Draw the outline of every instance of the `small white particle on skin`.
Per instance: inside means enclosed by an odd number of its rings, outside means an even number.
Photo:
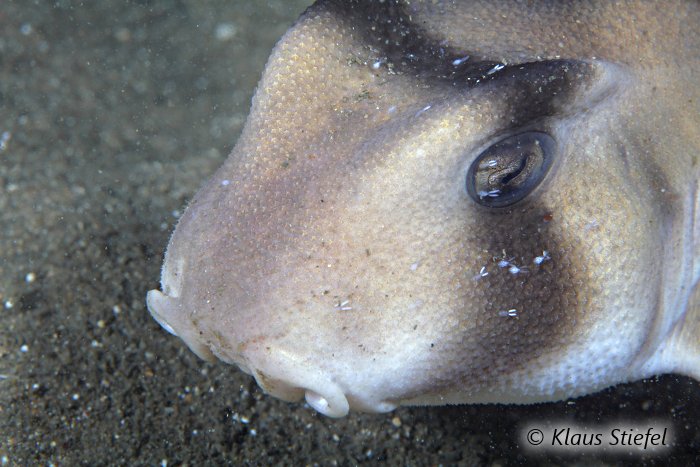
[[[24,353],[28,352],[29,348],[28,345],[25,344],[21,346],[20,349],[21,352]]]
[[[431,105],[427,105],[416,113],[415,116],[416,117],[420,116],[420,115],[428,110],[433,106]]]
[[[500,196],[501,190],[497,189],[493,189],[495,190],[485,191],[480,191],[477,193],[480,199],[487,198],[485,197],[494,198]]]
[[[227,179],[223,180],[221,182],[222,187],[223,186],[228,186],[230,183],[231,182]]]
[[[506,317],[517,317],[517,309],[511,309],[507,310],[499,311],[499,316]]]
[[[32,272],[29,273],[25,275],[25,282],[29,283],[33,283],[36,279],[36,274]]]
[[[551,259],[547,250],[544,250],[541,256],[536,256],[533,261],[534,264],[539,265]]]
[[[416,263],[411,264],[410,269],[412,271],[416,271],[419,266],[419,262],[414,262]]]
[[[478,274],[473,277],[474,280],[478,280],[489,275],[489,273],[486,269],[486,266],[482,266]]]
[[[215,35],[216,39],[223,42],[231,40],[236,34],[237,30],[235,24],[226,22],[227,23],[221,23],[216,26],[215,31]]]
[[[12,136],[11,132],[7,131],[4,131],[0,136],[0,152],[5,151]]]
[[[6,300],[4,303],[4,307],[7,309],[12,309],[14,305],[14,303],[10,300]]]
[[[466,55],[468,56],[466,56],[453,60],[452,63],[453,66],[458,66],[465,62],[469,60],[470,56]]]
[[[496,65],[491,69],[487,72],[487,75],[490,75],[495,73],[503,69],[506,66],[503,64],[500,64]]]
[[[584,226],[584,231],[588,231],[587,232],[598,228],[599,226],[598,220],[594,219],[590,221]]]

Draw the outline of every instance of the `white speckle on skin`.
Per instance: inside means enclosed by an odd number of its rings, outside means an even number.
[[[0,152],[5,151],[12,136],[12,134],[8,131],[4,131],[0,136]]]
[[[29,349],[29,348],[27,344],[23,344],[20,348],[20,351],[23,353],[27,353]]]
[[[214,32],[216,39],[223,42],[231,40],[236,34],[237,28],[235,24],[228,22],[217,24]]]
[[[491,69],[487,72],[487,75],[490,75],[495,73],[503,69],[506,66],[503,64],[497,64]]]
[[[494,198],[500,196],[501,191],[498,189],[493,189],[495,190],[485,191],[480,191],[477,193],[480,199],[482,199],[487,197]]]
[[[228,186],[230,184],[230,180],[226,179],[225,179],[221,181],[221,186]]]
[[[80,396],[79,394],[75,393],[73,393],[71,398],[75,401],[79,400]]]
[[[385,61],[385,59],[378,59],[372,63],[371,67],[373,70],[377,70],[382,66]]]
[[[587,223],[584,227],[584,231],[588,232],[589,231],[596,229],[599,227],[599,224],[597,220],[595,219],[593,219]]]
[[[433,106],[431,105],[427,105],[416,113],[415,116],[416,117],[420,116],[420,115],[428,110]]]
[[[12,309],[14,305],[14,303],[10,300],[6,300],[4,303],[5,310],[6,309]]]
[[[482,266],[478,274],[473,277],[474,280],[478,280],[489,275],[488,271],[486,270],[486,266]]]
[[[520,267],[514,264],[511,264],[508,270],[511,274],[516,275],[520,273],[524,273],[528,272],[528,271],[527,267]]]
[[[533,263],[537,265],[540,265],[546,261],[550,260],[551,258],[547,250],[544,250],[541,256],[537,256],[533,259]]]
[[[410,265],[410,270],[412,271],[416,271],[419,266],[419,263],[421,262],[416,262]]]
[[[499,316],[506,317],[517,317],[517,309],[511,309],[507,310],[499,311]]]
[[[466,56],[453,60],[452,63],[453,66],[458,66],[465,62],[469,60],[470,56],[466,55],[468,56]]]

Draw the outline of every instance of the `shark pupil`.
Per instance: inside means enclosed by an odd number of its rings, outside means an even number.
[[[547,134],[539,132],[527,132],[508,137],[494,144],[482,152],[471,165],[467,174],[466,187],[471,198],[479,204],[488,207],[505,207],[519,202],[538,186],[550,168],[553,159],[555,146],[554,140]]]

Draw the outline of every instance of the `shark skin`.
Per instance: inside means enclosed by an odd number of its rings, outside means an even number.
[[[265,392],[286,401],[305,400],[320,413],[339,418],[352,410],[383,413],[401,405],[436,405],[462,403],[526,403],[561,400],[653,375],[674,372],[700,379],[700,223],[697,219],[700,131],[700,3],[679,1],[665,9],[644,1],[519,2],[487,1],[386,2],[325,0],[312,5],[275,46],[257,90],[245,128],[230,157],[189,203],[167,247],[159,290],[149,291],[146,304],[155,319],[205,360],[223,360],[252,375]]]

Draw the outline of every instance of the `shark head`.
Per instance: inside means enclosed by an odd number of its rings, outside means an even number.
[[[343,416],[351,409],[383,413],[399,405],[491,402],[522,403],[563,399],[658,373],[678,372],[700,377],[699,314],[692,294],[698,277],[697,158],[700,153],[700,32],[700,7],[688,1],[684,15],[666,16],[647,3],[631,6],[578,4],[565,6],[459,2],[416,4],[322,1],[310,8],[276,46],[260,83],[243,133],[229,158],[191,201],[169,243],[162,274],[162,290],[148,292],[148,308],[157,321],[202,357],[233,363],[252,375],[267,393],[292,402],[304,397],[312,407],[330,416]],[[649,40],[632,40],[642,31]]]

